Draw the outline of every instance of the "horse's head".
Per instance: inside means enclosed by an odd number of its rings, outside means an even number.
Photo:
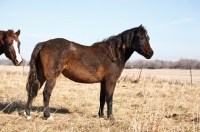
[[[153,51],[151,47],[150,46],[149,39],[150,39],[147,33],[147,32],[142,25],[140,25],[135,32],[136,34],[134,36],[132,43],[134,46],[133,45],[134,51],[135,51],[142,55],[147,59],[150,59],[153,55],[154,52]]]
[[[19,30],[15,33],[11,30],[9,30],[5,32],[0,32],[0,46],[1,44],[0,49],[1,47],[3,52],[6,56],[6,57],[10,59],[13,63],[13,64],[17,66],[21,64],[23,59],[22,58],[20,54],[20,42],[18,38],[18,37],[20,34],[20,30]]]

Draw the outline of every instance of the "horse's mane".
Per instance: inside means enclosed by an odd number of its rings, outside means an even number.
[[[116,61],[117,59],[121,59],[120,56],[120,49],[122,49],[124,45],[126,47],[131,47],[131,43],[136,30],[139,28],[133,28],[128,30],[127,30],[115,36],[111,36],[108,38],[107,38],[100,42],[94,43],[93,46],[98,46],[104,49],[108,55],[112,60],[112,61]],[[146,30],[142,27],[143,30],[142,31],[146,32]]]
[[[0,34],[1,32],[4,37],[5,35],[8,36],[13,36],[14,35],[14,31],[10,29],[7,31],[0,30]]]

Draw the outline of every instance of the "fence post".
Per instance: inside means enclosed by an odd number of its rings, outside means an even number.
[[[138,82],[140,80],[141,74],[143,68],[143,64],[140,71],[140,73],[138,78]]]
[[[190,67],[190,72],[191,82],[191,86],[192,84],[192,72]]]

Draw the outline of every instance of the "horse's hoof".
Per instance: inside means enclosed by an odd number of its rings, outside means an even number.
[[[24,112],[24,115],[27,120],[30,120],[31,118],[31,116],[29,116],[25,113],[27,112]]]
[[[29,120],[31,119],[31,116],[26,116],[26,119]]]
[[[107,116],[107,120],[114,121],[115,119],[113,115],[112,115],[108,117]]]
[[[47,120],[51,120],[55,119],[51,116],[47,118]]]
[[[105,116],[103,115],[99,115],[99,118],[105,118]]]

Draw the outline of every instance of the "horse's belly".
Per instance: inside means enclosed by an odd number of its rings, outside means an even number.
[[[73,81],[81,83],[94,83],[101,82],[101,81],[103,77],[103,75],[101,73],[97,72],[92,72],[85,69],[77,69],[79,70],[75,69],[77,70],[73,69],[69,70],[70,69],[67,69],[63,70],[62,74],[66,77]]]

